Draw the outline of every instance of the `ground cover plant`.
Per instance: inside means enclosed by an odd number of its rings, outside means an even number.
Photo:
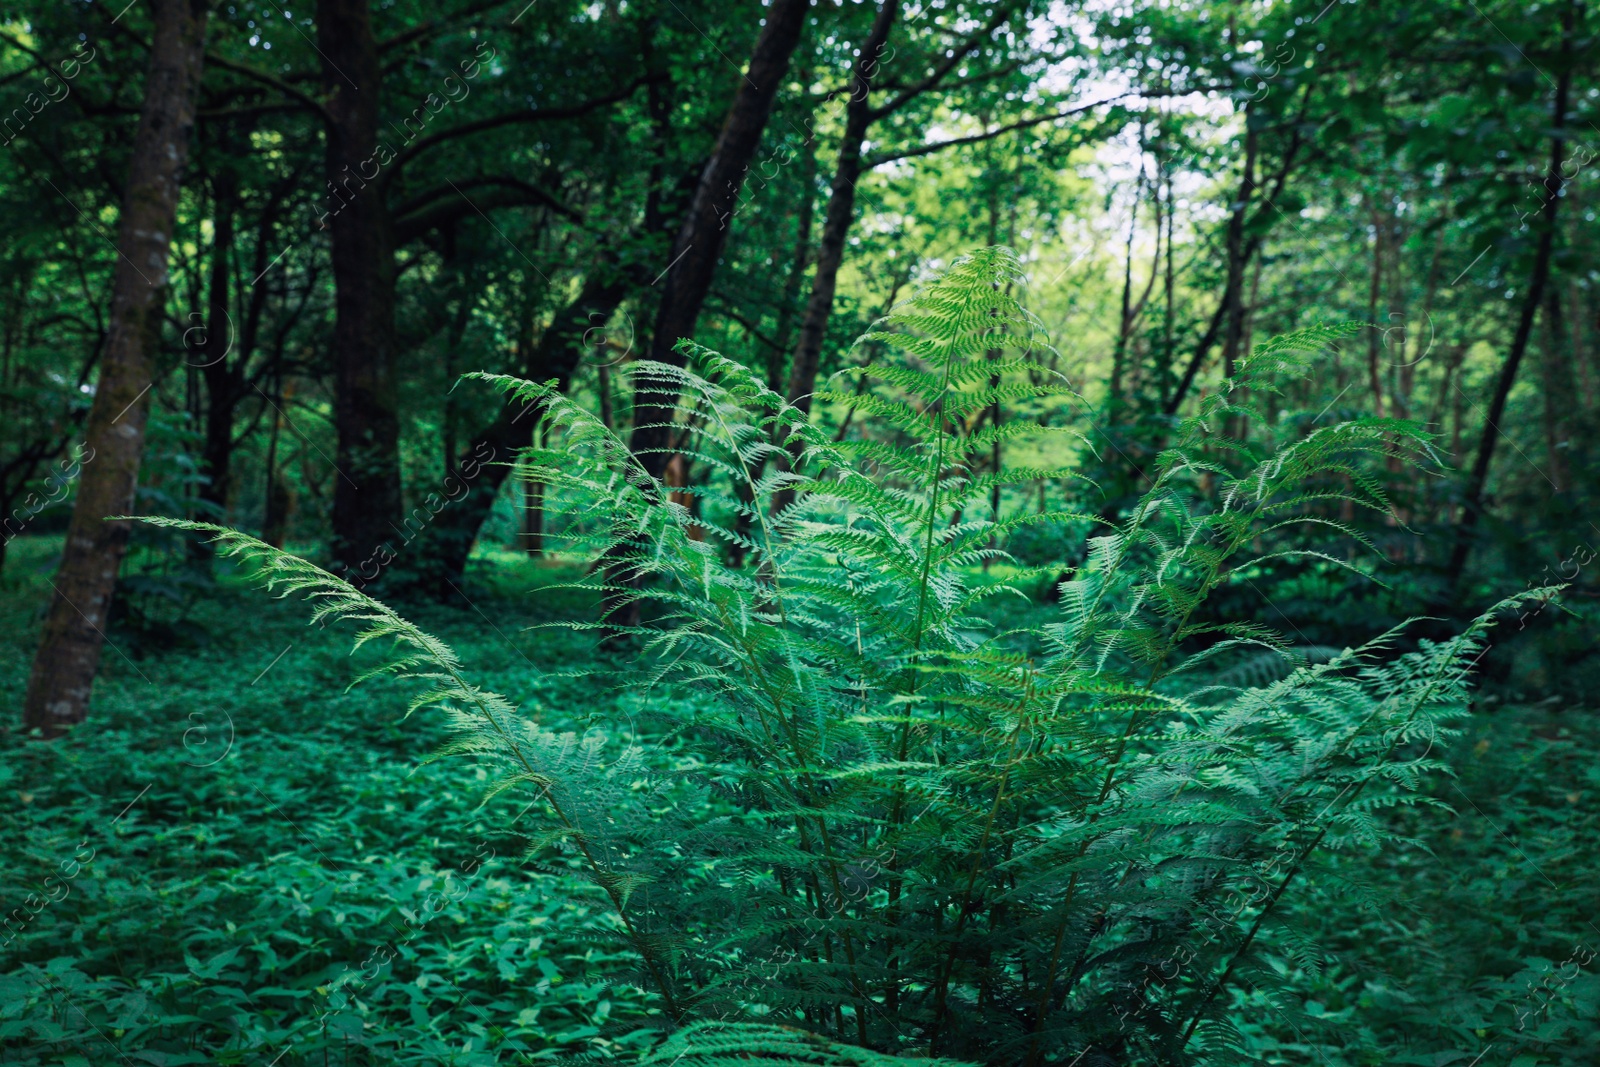
[[[1589,1067],[1600,1059],[1600,936],[1591,871],[1599,846],[1600,244],[1594,241],[1600,14],[1584,0],[186,0],[77,0],[0,9],[0,693],[0,1066],[247,1064],[253,1067],[941,1064],[951,1067]]]
[[[602,600],[610,618],[566,624],[637,646],[639,703],[626,730],[566,731],[469,680],[451,648],[337,577],[248,536],[175,520],[156,524],[207,531],[277,590],[311,595],[318,620],[348,619],[399,651],[373,672],[421,684],[410,708],[439,710],[456,736],[442,751],[490,774],[481,789],[498,804],[516,796],[531,859],[553,875],[585,877],[610,918],[594,945],[625,970],[666,1040],[650,1057],[658,1062],[863,1061],[885,1054],[989,1062],[1221,1062],[1277,1025],[1246,1009],[1266,985],[1290,986],[1277,962],[1314,977],[1323,955],[1292,904],[1301,892],[1325,893],[1347,859],[1404,843],[1404,810],[1430,801],[1494,612],[1437,643],[1391,633],[1353,649],[1298,648],[1259,624],[1214,622],[1199,611],[1212,591],[1280,554],[1339,559],[1303,546],[1291,531],[1310,523],[1360,536],[1336,515],[1345,502],[1384,510],[1383,490],[1362,465],[1402,451],[1428,460],[1425,433],[1401,420],[1366,418],[1242,445],[1233,430],[1300,359],[1352,330],[1325,326],[1266,343],[1174,433],[1132,515],[1093,537],[1050,612],[1009,615],[985,607],[1018,591],[982,574],[1015,528],[1094,517],[1040,514],[998,522],[982,508],[994,486],[1062,472],[982,470],[973,458],[1033,427],[973,418],[1001,401],[1067,391],[1038,372],[1039,327],[1009,293],[1022,281],[1014,255],[997,247],[970,255],[923,289],[872,338],[902,352],[863,371],[872,382],[826,395],[895,431],[855,443],[824,436],[738,364],[690,345],[691,369],[639,363],[640,389],[680,397],[676,447],[728,473],[735,490],[696,502],[660,483],[602,422],[549,387],[499,377],[499,385],[543,406],[552,444],[524,453],[520,473],[589,503],[600,566],[574,589]],[[1544,588],[1499,609],[1550,599]]]

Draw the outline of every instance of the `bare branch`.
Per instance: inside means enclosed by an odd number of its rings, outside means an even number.
[[[1118,96],[1081,105],[1059,112],[1017,121],[986,132],[929,144],[903,151],[873,156],[865,162],[864,169],[871,169],[889,162],[926,155],[951,147],[984,142],[1011,132],[1064,119],[1125,98],[1134,93],[1125,93]]]
[[[617,92],[564,108],[529,108],[465,123],[422,138],[397,155],[390,173],[398,172],[408,162],[426,150],[447,141],[507,125],[558,120],[579,117],[626,99],[648,82],[660,76],[646,75],[636,79]]]
[[[453,13],[421,24],[391,37],[378,43],[378,52],[383,53],[428,37],[435,33],[509,2],[509,0],[481,0],[462,11]]]
[[[987,39],[1015,12],[1017,4],[1007,3],[1000,6],[988,22],[968,37],[962,46],[955,49],[927,78],[907,88],[880,107],[870,111],[871,121],[887,117],[920,95],[936,87],[957,65],[963,61]]]
[[[206,64],[236,73],[276,89],[320,117],[326,122],[330,122],[332,118],[319,100],[295,88],[273,74],[227,59],[209,51],[205,56]]]

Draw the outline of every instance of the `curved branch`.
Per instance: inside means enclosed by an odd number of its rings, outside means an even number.
[[[986,132],[942,141],[899,152],[876,155],[865,161],[864,168],[869,170],[886,163],[930,154],[947,148],[987,141],[1011,132],[1064,119],[1137,94],[1129,92],[1117,96],[1081,105],[1059,112],[1017,121]]]
[[[531,108],[503,114],[465,123],[422,138],[397,155],[390,172],[395,174],[408,162],[426,150],[444,142],[507,125],[532,122],[549,121],[579,117],[629,98],[638,88],[661,75],[646,75],[638,78],[617,92],[565,108]]]
[[[395,224],[396,246],[404,245],[428,232],[461,218],[496,208],[522,206],[542,206],[556,211],[582,226],[583,218],[576,211],[554,199],[550,194],[528,183],[515,179],[500,177],[488,177],[455,183],[456,188],[441,188],[414,199],[408,204],[415,213],[408,218],[398,218]],[[498,191],[470,201],[464,195],[466,189],[486,186],[494,188]]]
[[[270,73],[224,58],[208,51],[204,57],[207,64],[241,75],[276,89],[307,109],[319,116],[325,122],[332,122],[331,117],[321,102]]]
[[[1018,4],[1008,3],[1000,6],[988,22],[970,35],[962,46],[952,50],[945,60],[928,77],[904,90],[880,107],[869,111],[870,121],[876,121],[893,113],[920,95],[936,87],[958,64],[962,62],[1014,13]]]
[[[580,212],[556,199],[553,195],[533,184],[508,176],[485,176],[434,188],[409,200],[395,208],[394,213],[398,219],[418,213],[427,205],[453,193],[460,193],[473,188],[496,187],[519,191],[525,198],[522,202],[542,205],[581,225],[584,220]]]
[[[429,21],[395,35],[378,43],[377,47],[380,54],[427,37],[462,20],[469,19],[508,2],[508,0],[483,0],[463,11],[452,13],[447,16]]]

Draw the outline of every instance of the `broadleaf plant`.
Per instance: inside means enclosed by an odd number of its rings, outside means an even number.
[[[386,669],[419,683],[412,709],[439,708],[458,731],[449,752],[488,763],[501,789],[529,794],[537,852],[582,868],[603,894],[671,1033],[647,1062],[729,1067],[753,1063],[880,1063],[897,1056],[1002,1064],[1231,1062],[1230,998],[1271,982],[1255,965],[1268,941],[1312,969],[1322,953],[1284,925],[1283,901],[1329,851],[1389,844],[1382,809],[1420,801],[1425,776],[1445,772],[1435,750],[1465,712],[1470,671],[1495,612],[1448,641],[1413,640],[1400,630],[1356,649],[1304,649],[1262,626],[1208,615],[1207,598],[1264,559],[1297,551],[1345,567],[1345,558],[1303,545],[1301,527],[1331,527],[1361,543],[1347,508],[1389,509],[1370,461],[1434,462],[1426,434],[1413,422],[1365,417],[1282,439],[1263,426],[1249,442],[1230,436],[1282,380],[1358,326],[1320,326],[1267,342],[1172,432],[1134,509],[1116,520],[1066,513],[995,515],[994,488],[1072,477],[1073,470],[1006,470],[995,446],[1048,430],[993,415],[1001,405],[1075,392],[1042,370],[1043,329],[1013,296],[1025,280],[1011,251],[991,247],[956,261],[866,338],[900,354],[867,363],[815,402],[850,410],[867,432],[836,441],[732,359],[684,342],[685,365],[632,364],[634,388],[677,397],[672,450],[712,473],[698,489],[662,484],[610,428],[551,384],[480,375],[538,410],[546,426],[517,468],[578,514],[598,565],[583,583],[612,614],[577,626],[606,632],[633,667],[623,683],[663,695],[621,740],[555,734],[469,681],[450,649],[338,578],[240,533],[171,519],[148,522],[211,533],[224,552],[254,561],[269,585],[318,600],[317,617],[349,619],[400,649]],[[1060,580],[1058,608],[1043,614],[1021,591],[1037,577],[990,574],[1012,532],[1041,521],[1090,527],[1082,560]]]

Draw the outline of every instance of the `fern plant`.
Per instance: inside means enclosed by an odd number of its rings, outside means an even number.
[[[733,360],[685,342],[686,367],[635,363],[634,388],[679,397],[669,439],[715,476],[693,491],[663,486],[604,423],[550,385],[481,375],[544,413],[546,446],[522,454],[518,471],[586,515],[599,567],[580,586],[631,617],[574,624],[632,634],[636,660],[623,684],[676,694],[602,761],[605,738],[556,735],[468,681],[450,649],[339,579],[237,532],[169,519],[152,522],[212,533],[224,551],[254,560],[269,585],[318,600],[317,616],[358,621],[361,642],[390,638],[400,649],[384,669],[419,683],[412,709],[440,708],[458,731],[447,753],[491,764],[495,791],[525,790],[543,815],[532,853],[585,870],[615,911],[617,929],[673,1033],[647,1063],[880,1063],[897,1054],[999,1064],[1226,1062],[1231,997],[1265,982],[1254,966],[1265,943],[1314,968],[1321,953],[1282,924],[1281,902],[1329,850],[1387,843],[1383,809],[1412,802],[1464,707],[1470,670],[1493,612],[1454,639],[1403,650],[1398,632],[1359,648],[1302,653],[1262,626],[1209,619],[1206,598],[1267,558],[1301,549],[1297,531],[1310,523],[1361,540],[1330,505],[1387,506],[1363,460],[1406,452],[1429,461],[1427,436],[1410,422],[1363,418],[1270,446],[1238,444],[1222,428],[1254,414],[1239,399],[1263,396],[1351,327],[1318,327],[1268,342],[1176,429],[1135,509],[1118,522],[1065,513],[999,517],[988,506],[994,487],[1072,476],[1072,470],[998,469],[993,444],[1048,430],[982,416],[997,405],[1050,397],[1080,403],[1065,382],[1039,373],[1044,331],[1010,294],[1024,280],[1014,253],[991,247],[957,261],[867,336],[902,353],[859,369],[817,401],[850,408],[872,433],[835,441]],[[1010,534],[1029,522],[1097,523],[1083,561],[1061,585],[1060,612],[1041,624],[1005,625],[1016,585],[985,576]]]

